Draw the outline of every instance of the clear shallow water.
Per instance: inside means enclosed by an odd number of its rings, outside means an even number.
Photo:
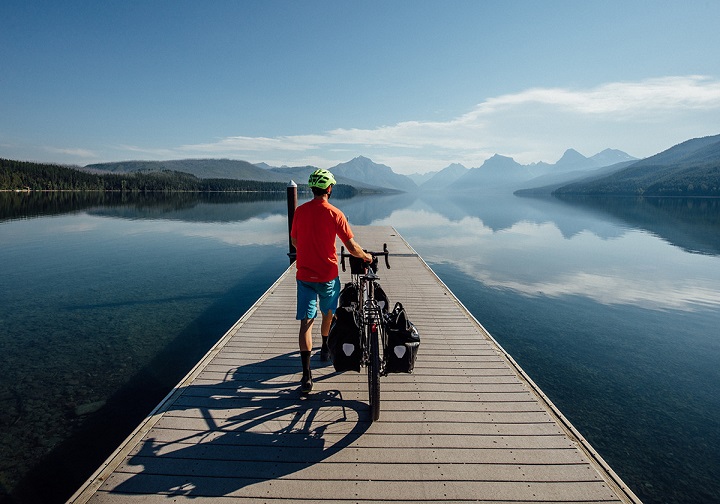
[[[451,199],[430,195],[383,196],[333,201],[348,214],[351,224],[387,224],[395,226],[502,345],[511,354],[645,502],[720,502],[720,485],[714,478],[720,468],[720,400],[715,392],[720,384],[720,203],[715,200],[621,200],[564,202],[507,196],[454,194]],[[17,201],[18,195],[0,195],[0,423],[0,482],[7,493],[38,474],[57,482],[56,501],[61,503],[87,476],[286,267],[287,227],[284,196],[267,202],[236,195],[185,195],[128,198],[68,195]],[[50,502],[47,496],[25,492],[21,502]],[[78,467],[56,464],[71,453]],[[73,483],[60,491],[60,481]]]
[[[285,199],[258,203],[218,197],[214,200],[189,202],[169,199],[126,201],[118,206],[91,206],[82,210],[0,223],[0,416],[1,482],[7,494],[36,463],[46,460],[34,476],[49,477],[47,491],[39,494],[31,473],[20,502],[64,502],[65,484],[78,487],[109,453],[160,400],[287,267],[286,250],[281,246],[287,229]]]

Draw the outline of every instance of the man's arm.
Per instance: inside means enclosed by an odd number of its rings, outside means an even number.
[[[365,252],[361,246],[351,237],[348,241],[344,242],[345,247],[347,248],[348,252],[354,256],[362,259],[367,262],[372,262],[373,259],[371,255]]]

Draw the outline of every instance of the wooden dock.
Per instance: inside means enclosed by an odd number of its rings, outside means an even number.
[[[301,371],[297,342],[298,323],[295,319],[295,269],[292,265],[230,330],[72,498],[71,503],[164,503],[181,501],[230,503],[249,502],[363,502],[417,503],[422,502],[641,502],[630,490],[392,227],[355,227],[358,243],[373,250],[387,243],[391,253],[391,269],[378,271],[391,303],[401,300],[421,334],[421,347],[413,375],[391,375],[381,379],[381,420],[369,423],[366,373],[335,373],[330,363],[320,363],[319,352],[312,357],[315,388],[309,396],[299,394]],[[342,282],[349,281],[349,273],[341,273]],[[314,329],[319,347],[319,322]]]

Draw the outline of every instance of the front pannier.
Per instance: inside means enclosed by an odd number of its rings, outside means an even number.
[[[388,343],[384,351],[385,369],[387,373],[412,373],[419,348],[420,340],[419,332],[413,324],[408,320],[407,315],[401,303],[397,302],[392,312],[388,315],[386,328]]]
[[[390,309],[389,303],[390,305],[389,299],[387,295],[384,290],[377,281],[374,281],[373,284],[374,298],[381,310],[382,314],[387,314]]]
[[[335,313],[335,317],[332,323],[328,339],[328,347],[331,359],[335,370],[339,372],[348,371],[360,371],[361,358],[360,341],[361,329],[359,324],[352,309],[343,307],[339,307]]]
[[[340,307],[351,307],[354,302],[357,305],[359,303],[358,288],[351,282],[347,282],[341,291],[339,297],[339,303],[338,303]]]

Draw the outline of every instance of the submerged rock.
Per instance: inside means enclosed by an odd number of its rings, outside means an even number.
[[[105,405],[106,401],[102,400],[80,405],[75,408],[75,416],[81,416],[96,412]]]

